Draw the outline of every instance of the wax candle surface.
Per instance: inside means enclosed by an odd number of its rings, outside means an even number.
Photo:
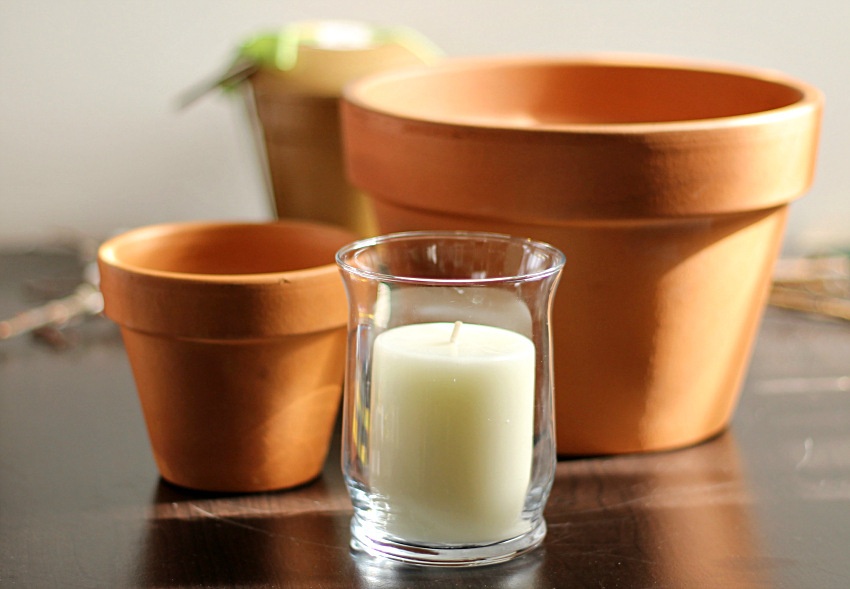
[[[455,342],[450,341],[454,323],[428,323],[402,326],[385,331],[376,338],[373,349],[370,454],[370,485],[387,507],[386,532],[405,540],[432,543],[479,543],[503,540],[527,531],[528,525],[520,518],[530,479],[533,449],[535,346],[527,337],[511,331],[483,325],[461,324]]]

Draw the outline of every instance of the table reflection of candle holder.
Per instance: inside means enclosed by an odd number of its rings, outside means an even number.
[[[337,253],[350,301],[349,343],[344,420],[343,468],[355,511],[351,527],[354,546],[376,555],[418,564],[477,565],[503,561],[536,547],[547,532],[542,512],[551,487],[555,464],[550,325],[552,298],[564,260],[562,252],[542,243],[490,233],[403,233],[356,242]]]

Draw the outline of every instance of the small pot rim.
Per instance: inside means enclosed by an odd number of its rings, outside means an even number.
[[[799,116],[800,111],[818,108],[824,101],[822,91],[808,83],[775,70],[750,67],[718,61],[693,59],[653,54],[613,52],[563,55],[516,55],[452,58],[430,66],[416,66],[400,68],[369,75],[348,84],[343,91],[343,99],[352,105],[367,111],[398,119],[482,131],[527,134],[554,133],[612,135],[641,135],[739,127],[762,124]],[[454,71],[507,66],[509,65],[588,65],[697,71],[743,77],[786,86],[802,93],[800,100],[784,107],[745,114],[691,120],[633,123],[540,123],[531,128],[495,122],[465,121],[415,115],[373,105],[362,96],[371,87],[394,81],[426,76],[438,71]]]
[[[145,240],[160,236],[171,235],[188,231],[199,231],[232,228],[268,226],[297,227],[317,230],[342,235],[347,232],[341,228],[309,221],[287,219],[278,221],[260,222],[225,221],[194,221],[165,223],[145,226],[130,230],[105,241],[98,250],[98,257],[103,263],[126,272],[174,282],[205,283],[243,285],[279,284],[296,278],[301,280],[336,272],[336,263],[331,263],[314,267],[281,272],[234,274],[214,274],[179,272],[156,270],[124,262],[116,256],[116,249],[127,242]]]
[[[288,239],[303,240],[321,248],[322,258],[311,257],[305,262],[331,260],[339,246],[356,240],[356,236],[345,229],[309,221],[287,220],[283,222],[180,222],[148,226],[126,232],[104,243],[98,253],[105,314],[123,328],[155,336],[209,342],[254,342],[289,336],[315,333],[345,327],[348,314],[344,287],[335,262],[284,272],[233,274],[186,273],[141,267],[119,258],[119,247],[185,235],[212,235],[228,239],[244,237],[240,230],[281,231]],[[243,248],[247,256],[254,250]],[[238,264],[227,269],[240,270]],[[265,266],[252,266],[261,270]]]

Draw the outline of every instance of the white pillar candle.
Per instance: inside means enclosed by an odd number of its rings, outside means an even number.
[[[386,532],[404,540],[431,543],[477,543],[501,541],[525,532],[529,527],[520,519],[531,477],[535,386],[535,347],[530,339],[513,331],[482,325],[462,324],[451,339],[455,323],[424,323],[393,328],[380,334],[373,344],[370,449],[370,485],[387,510]]]

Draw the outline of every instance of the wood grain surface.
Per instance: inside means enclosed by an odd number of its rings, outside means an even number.
[[[442,570],[394,565],[349,550],[351,508],[340,473],[338,435],[321,478],[292,491],[249,495],[209,495],[178,489],[158,479],[130,372],[117,329],[101,317],[70,329],[62,347],[29,337],[0,343],[0,588],[347,588],[440,587],[536,588],[767,587],[847,589],[850,578],[850,324],[783,311],[768,310],[742,399],[730,430],[705,444],[675,452],[561,461],[546,512],[549,532],[541,549],[507,564],[467,570]],[[48,281],[60,293],[73,287],[80,268],[74,257],[54,252],[0,254],[0,315],[5,317],[40,301],[30,295]]]

